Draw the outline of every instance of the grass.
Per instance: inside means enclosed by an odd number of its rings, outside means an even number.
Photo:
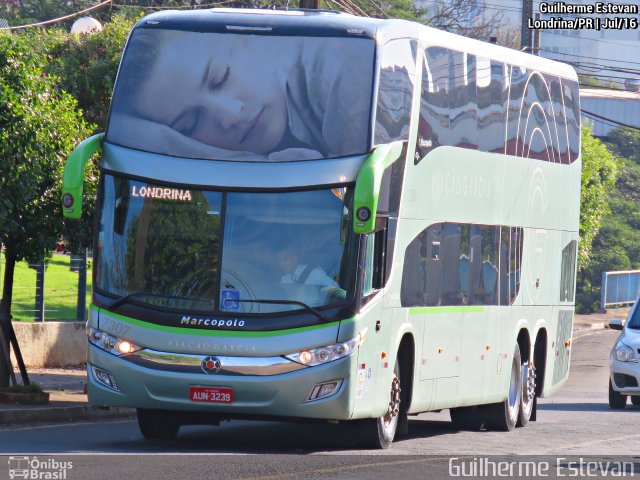
[[[45,274],[45,320],[76,320],[78,273],[70,271],[70,257],[66,255],[54,255],[46,261],[47,267]],[[34,321],[36,285],[36,270],[32,268],[25,262],[18,262],[15,269],[13,288],[12,313],[14,320],[27,321]],[[89,306],[91,295],[91,268],[87,269],[87,294],[86,305]],[[5,260],[2,254],[0,269],[0,286],[4,285]]]
[[[0,391],[10,393],[40,393],[43,391],[41,386],[37,383],[30,383],[29,385],[19,384],[15,386],[0,389]]]

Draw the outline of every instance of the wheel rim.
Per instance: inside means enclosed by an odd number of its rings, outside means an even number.
[[[397,423],[400,405],[400,391],[401,393],[400,380],[394,372],[394,376],[391,387],[390,400],[388,409],[387,413],[383,417],[383,424],[386,430],[391,430],[394,428],[395,423]]]
[[[523,390],[523,403],[528,406],[533,400],[535,396],[535,390],[536,382],[535,384],[536,375],[534,366],[528,363],[522,366]]]
[[[508,405],[509,415],[514,418],[518,408],[518,402],[519,398],[518,394],[520,389],[518,378],[518,374],[520,370],[520,366],[515,364],[515,361],[511,371],[511,376],[509,390],[508,401]]]

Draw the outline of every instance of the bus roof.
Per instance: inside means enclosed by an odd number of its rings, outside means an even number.
[[[138,23],[137,28],[159,28],[200,32],[241,33],[310,36],[341,36],[375,38],[376,30],[385,22],[382,20],[355,16],[345,13],[329,11],[252,9],[231,9],[221,8],[216,9],[181,11],[170,10],[155,13],[145,17]]]
[[[406,20],[360,17],[341,12],[326,10],[305,10],[243,9],[217,8],[182,11],[171,10],[154,13],[141,19],[136,28],[158,28],[202,32],[239,33],[304,36],[351,37],[375,39],[382,43],[393,38],[418,38],[430,45],[438,45],[483,57],[555,75],[577,81],[575,70],[567,64],[447,32]]]

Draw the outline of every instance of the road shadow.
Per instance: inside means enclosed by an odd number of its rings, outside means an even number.
[[[544,404],[538,404],[538,410],[543,411],[562,411],[585,412],[640,412],[640,407],[638,406],[629,405],[623,410],[612,410],[607,403],[546,403]]]
[[[363,450],[357,443],[356,425],[350,422],[338,424],[312,423],[293,423],[238,421],[224,422],[217,426],[183,426],[175,440],[145,440],[140,436],[134,436],[120,442],[116,445],[112,444],[100,446],[121,451],[146,453],[147,452],[168,451],[186,453],[231,453],[254,454],[296,454],[303,455],[321,452],[338,452],[354,450]],[[420,438],[428,438],[457,432],[450,422],[438,421],[409,420],[409,435],[397,436],[393,443],[408,441]]]

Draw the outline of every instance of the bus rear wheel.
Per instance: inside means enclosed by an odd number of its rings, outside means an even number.
[[[635,406],[640,406],[640,396],[631,396],[631,403]]]
[[[176,416],[173,412],[161,410],[141,409],[137,409],[137,417],[139,429],[142,435],[147,439],[171,439],[175,438],[180,428],[180,424]]]
[[[522,394],[522,366],[519,346],[516,344],[512,359],[510,383],[507,398],[502,402],[485,406],[484,409],[485,425],[489,430],[512,431],[515,427],[519,419]]]
[[[373,449],[384,449],[389,448],[395,436],[400,415],[401,394],[400,367],[398,359],[395,365],[390,391],[390,397],[387,412],[379,418],[358,420],[358,444],[360,447]]]
[[[516,426],[519,427],[523,427],[528,424],[532,414],[535,402],[536,378],[535,368],[531,362],[526,362],[522,364],[521,370],[521,380],[522,388],[519,414]]]

